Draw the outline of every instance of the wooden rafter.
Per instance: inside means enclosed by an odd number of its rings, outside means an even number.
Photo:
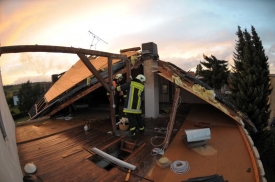
[[[51,116],[53,115],[64,108],[68,106],[77,100],[83,97],[91,92],[95,90],[101,86],[103,85],[99,82],[95,84],[94,85],[89,87],[68,100],[57,107],[48,114],[46,115]],[[115,73],[114,74],[114,75],[120,73],[122,74],[126,72],[127,71],[127,67],[124,68]],[[130,69],[137,66],[141,64],[141,62],[137,62],[134,66],[130,67]],[[108,82],[109,82],[109,78],[106,78],[105,81]]]
[[[91,72],[97,79],[98,81],[102,83],[102,84],[108,92],[111,92],[110,86],[107,84],[103,78],[96,69],[90,62],[87,57],[83,54],[77,54],[78,56],[81,60]],[[112,76],[112,73],[110,73],[110,76]]]

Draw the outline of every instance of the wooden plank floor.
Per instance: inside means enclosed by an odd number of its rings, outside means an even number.
[[[28,142],[18,143],[18,151],[22,170],[26,163],[33,162],[37,167],[36,175],[46,182],[59,181],[109,181],[116,181],[120,182],[125,180],[127,170],[116,166],[109,171],[98,166],[88,158],[92,155],[89,151],[91,148],[96,147],[102,150],[106,149],[106,147],[121,140],[138,144],[142,148],[137,148],[133,155],[125,159],[125,161],[137,166],[137,168],[130,177],[130,181],[138,181],[142,180],[153,166],[159,157],[151,155],[152,149],[156,147],[151,144],[151,138],[157,135],[165,136],[165,134],[159,134],[154,131],[154,127],[166,127],[169,121],[169,114],[163,114],[158,119],[145,119],[146,128],[145,132],[145,136],[141,136],[137,131],[138,136],[137,139],[132,139],[127,136],[128,132],[120,132],[121,136],[115,136],[106,133],[111,130],[111,123],[109,119],[91,122],[91,130],[84,132],[83,125],[72,128],[60,133]],[[184,107],[178,108],[178,113],[175,120],[174,128],[179,130],[188,112],[188,108],[183,106]],[[159,144],[163,142],[163,138],[153,141]],[[171,139],[175,136],[177,132],[173,132]],[[66,157],[61,157],[65,155]]]

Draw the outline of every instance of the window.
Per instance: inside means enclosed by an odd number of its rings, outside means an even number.
[[[167,94],[168,92],[168,87],[165,83],[163,86],[162,84],[162,94]]]

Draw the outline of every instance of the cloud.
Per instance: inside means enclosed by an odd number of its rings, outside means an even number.
[[[187,70],[194,69],[202,58],[202,54],[213,55],[220,59],[232,62],[232,55],[235,45],[237,26],[250,30],[253,25],[262,41],[269,59],[271,72],[275,72],[275,65],[273,53],[268,52],[275,43],[275,31],[273,23],[275,19],[275,1],[219,1],[215,0],[195,1],[179,1],[155,0],[147,1],[143,0],[131,2],[120,0],[114,2],[106,0],[99,1],[93,0],[84,0],[80,3],[76,0],[67,1],[63,0],[47,1],[36,1],[28,0],[20,1],[0,1],[0,39],[2,46],[17,45],[51,45],[79,47],[89,49],[94,37],[88,33],[89,30],[106,42],[100,41],[91,48],[102,51],[116,53],[121,49],[139,46],[143,43],[150,42],[155,42],[158,46],[160,58],[173,63]],[[79,59],[77,56],[50,54],[11,54],[11,56],[1,55],[0,60],[4,83],[11,83],[21,77],[25,79],[29,77],[40,75],[50,75],[67,69]]]
[[[31,83],[38,82],[51,82],[51,77],[48,75],[37,75],[35,76],[30,76],[20,77],[15,80],[14,80],[13,84],[17,84],[26,83],[28,81],[33,82]]]
[[[23,53],[18,55],[16,59],[6,63],[10,63],[6,65],[2,71],[3,83],[6,84],[18,83],[20,81],[24,80],[24,82],[29,81],[36,82],[42,78],[48,81],[51,79],[51,75],[63,72],[67,70],[79,59],[76,55],[70,54],[64,54],[44,53]]]
[[[269,65],[270,69],[270,73],[273,73],[274,75],[275,71],[275,44],[273,44],[268,51],[267,55],[268,57]]]

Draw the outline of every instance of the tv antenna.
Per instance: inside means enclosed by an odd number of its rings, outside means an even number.
[[[99,41],[103,41],[104,43],[109,44],[103,40],[99,37],[89,30],[88,33],[89,31],[89,35],[90,33],[93,37],[92,44],[91,42],[90,48],[90,50],[92,46],[93,48],[93,45],[96,50],[96,46]]]

